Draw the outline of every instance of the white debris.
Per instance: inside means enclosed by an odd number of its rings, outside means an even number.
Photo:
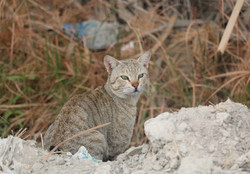
[[[79,159],[91,159],[95,162],[96,162],[98,161],[89,154],[87,149],[83,146],[81,146],[77,152],[72,156],[72,158]]]

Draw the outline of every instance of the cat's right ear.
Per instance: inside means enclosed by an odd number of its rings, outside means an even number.
[[[112,70],[120,63],[118,60],[111,56],[107,55],[104,57],[104,64],[106,69],[109,74],[111,74]]]
[[[152,51],[150,50],[146,52],[144,54],[138,58],[138,62],[144,66],[144,67],[148,68],[148,66],[152,53]]]

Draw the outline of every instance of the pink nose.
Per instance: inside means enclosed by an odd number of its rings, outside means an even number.
[[[132,86],[137,89],[139,84],[138,82],[134,83],[133,82]]]

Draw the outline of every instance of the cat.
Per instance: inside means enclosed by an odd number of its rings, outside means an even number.
[[[104,160],[111,159],[123,152],[128,148],[130,144],[136,118],[137,109],[136,106],[141,94],[145,88],[148,78],[148,67],[152,52],[148,51],[137,59],[132,59],[118,60],[108,55],[104,56],[104,64],[108,73],[108,77],[105,85],[79,95],[72,97],[62,108],[55,121],[50,126],[46,132],[44,138],[44,144],[47,149],[54,147],[59,143],[84,130],[106,123],[111,122],[111,124],[105,127],[94,130],[75,138],[64,144],[60,147],[63,151],[69,151],[72,153],[76,153],[80,146],[85,146],[90,154],[95,158],[99,160]]]

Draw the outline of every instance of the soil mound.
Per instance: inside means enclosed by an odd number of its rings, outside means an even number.
[[[83,156],[67,154],[51,155],[46,162],[44,160],[48,152],[36,147],[34,141],[25,141],[19,138],[11,136],[4,139],[0,139],[0,171],[7,173],[97,173],[120,173],[131,173],[135,174],[152,173],[172,173],[183,174],[206,173],[225,173],[229,174],[242,173],[250,173],[250,110],[244,105],[227,100],[226,102],[220,103],[214,106],[200,106],[193,108],[183,108],[179,111],[174,113],[163,113],[156,117],[145,122],[145,133],[151,143],[136,147],[132,147],[122,154],[118,156],[116,160],[107,162],[97,161],[97,162],[87,155]]]

